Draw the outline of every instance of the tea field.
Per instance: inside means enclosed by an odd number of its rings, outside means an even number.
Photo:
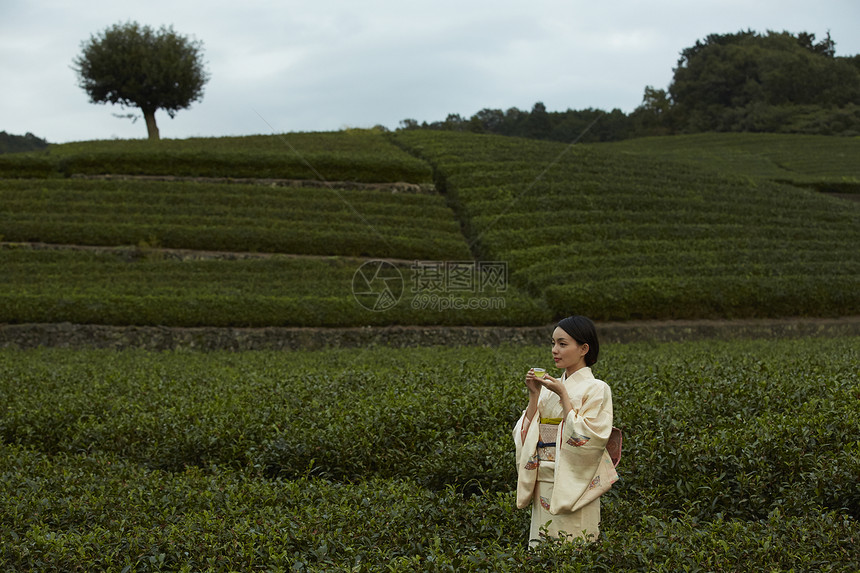
[[[423,183],[432,181],[432,172],[427,164],[392,145],[378,132],[370,130],[348,130],[340,132],[298,133],[254,136],[151,141],[135,140],[91,141],[53,145],[39,152],[0,155],[0,177],[62,177],[109,174],[245,178],[266,178],[337,181]]]
[[[619,481],[604,498],[600,543],[585,547],[548,543],[536,550],[527,550],[528,512],[513,509],[514,462],[511,429],[528,399],[521,379],[527,367],[548,362],[549,347],[354,349],[288,352],[207,353],[49,349],[0,351],[0,568],[5,571],[508,571],[531,570],[576,571],[855,571],[860,569],[857,477],[860,472],[860,338],[606,345],[594,372],[612,386],[616,424],[626,433]]]
[[[726,134],[709,133],[675,137],[652,137],[629,140],[607,145],[611,149],[633,155],[657,157],[688,161],[704,168],[759,179],[790,183],[822,191],[853,193],[860,193],[860,138],[838,138],[810,135],[799,135],[785,138],[776,134],[760,133]]]
[[[527,549],[528,511],[515,511],[512,427],[527,399],[521,378],[528,367],[548,362],[548,347],[330,348],[318,351],[170,351],[0,347],[0,571],[739,571],[859,571],[860,513],[860,338],[845,337],[604,345],[595,373],[613,387],[616,423],[625,433],[620,482],[604,497],[600,543],[589,545],[547,543]],[[56,323],[182,327],[524,326],[549,324],[560,316],[581,312],[601,321],[781,317],[850,317],[860,315],[860,204],[821,194],[821,190],[852,192],[857,180],[856,139],[793,136],[709,135],[578,146],[465,133],[352,131],[188,140],[79,142],[0,158],[0,324]]]
[[[7,322],[28,323],[70,322],[75,324],[246,327],[281,325],[308,327],[328,327],[406,325],[509,325],[526,324],[537,319],[548,320],[548,312],[528,296],[517,295],[514,289],[505,289],[504,296],[490,296],[491,290],[464,311],[455,298],[426,293],[410,294],[412,277],[423,275],[412,268],[412,262],[381,268],[387,279],[401,286],[394,305],[374,311],[374,306],[380,303],[379,292],[362,293],[358,273],[365,272],[371,282],[381,269],[360,259],[342,257],[300,258],[283,256],[241,259],[189,259],[160,257],[147,251],[93,252],[70,250],[35,250],[27,248],[0,248],[0,262],[6,274],[4,290],[0,290],[2,315]],[[504,306],[498,310],[494,299],[502,299]]]
[[[690,160],[698,140],[678,138],[676,156],[667,143],[653,145],[657,152],[649,152],[648,142],[581,146],[459,133],[406,131],[397,134],[398,141],[435,165],[438,187],[444,188],[456,212],[466,224],[470,247],[483,258],[505,260],[512,270],[512,283],[545,301],[554,317],[570,314],[570,309],[601,320],[857,315],[860,302],[860,204],[749,174],[749,163],[765,161],[753,157],[738,171],[729,170],[725,152],[713,152],[721,159],[706,165]],[[838,174],[857,179],[856,140],[833,138],[843,151],[842,158],[830,163],[825,181]],[[806,139],[798,139],[793,149],[795,158],[804,155]]]
[[[52,146],[41,152],[0,155],[0,321],[8,323],[45,322],[185,326],[328,326],[460,324],[541,325],[576,311],[599,320],[830,317],[860,314],[860,204],[823,195],[808,186],[850,183],[858,179],[855,138],[728,134],[657,139],[585,146],[455,132],[350,130],[342,132],[183,140],[82,142]],[[45,245],[103,247],[100,251],[43,252]],[[391,275],[361,271],[365,263],[375,261]],[[356,289],[363,294],[388,304],[361,304]],[[178,258],[165,249],[193,251]]]

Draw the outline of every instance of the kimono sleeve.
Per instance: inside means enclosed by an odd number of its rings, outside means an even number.
[[[539,463],[535,452],[539,433],[539,423],[528,420],[525,410],[512,430],[515,447],[515,455],[517,467],[517,508],[525,508],[532,500]],[[539,412],[534,415],[539,417]]]
[[[601,451],[605,448],[612,430],[613,416],[613,411],[611,389],[605,382],[595,379],[593,384],[581,394],[572,395],[573,407],[559,428],[560,440],[559,446],[564,450],[570,451],[570,447]]]
[[[550,512],[555,513],[571,511],[577,502],[592,485],[592,480],[599,469],[612,428],[613,416],[611,391],[608,385],[596,379],[582,393],[571,396],[573,408],[563,420],[558,432],[557,454],[555,487]]]

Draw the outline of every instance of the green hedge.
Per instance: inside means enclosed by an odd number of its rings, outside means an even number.
[[[602,501],[601,543],[583,549],[574,544],[546,544],[534,552],[525,548],[529,512],[514,510],[514,463],[510,430],[526,400],[521,378],[526,367],[549,361],[547,347],[384,349],[332,349],[320,352],[158,353],[140,351],[0,350],[0,535],[0,566],[5,570],[120,570],[511,571],[542,569],[565,571],[646,571],[857,570],[860,503],[855,481],[860,469],[860,397],[857,393],[858,338],[606,345],[594,372],[612,385],[616,424],[626,432],[619,481]]]
[[[44,178],[59,177],[56,164],[50,157],[44,154],[34,153],[25,153],[0,154],[0,177],[9,178]]]

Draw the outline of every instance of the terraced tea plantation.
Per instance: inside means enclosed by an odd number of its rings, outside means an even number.
[[[619,481],[604,498],[600,543],[588,546],[549,542],[527,549],[528,511],[515,511],[512,427],[526,401],[522,373],[549,360],[548,347],[450,348],[330,348],[324,351],[157,352],[138,349],[0,348],[0,571],[660,571],[859,571],[860,338],[847,337],[604,345],[595,372],[612,386],[616,423],[626,434]],[[584,146],[430,131],[351,132],[175,141],[84,142],[0,157],[0,324],[50,323],[229,327],[325,327],[409,325],[541,326],[575,312],[598,320],[754,317],[840,317],[860,315],[860,203],[834,198],[816,190],[852,191],[857,179],[856,140],[703,136]]]
[[[858,180],[855,139],[826,137],[729,135],[660,138],[609,145],[575,146],[474,134],[416,131],[393,134],[356,130],[337,133],[166,141],[87,142],[54,146],[41,153],[0,156],[0,235],[6,243],[0,250],[0,320],[11,323],[72,321],[105,324],[337,326],[400,324],[541,324],[576,311],[602,320],[852,315],[860,309],[860,205],[773,180],[815,187],[839,184],[846,190]],[[383,276],[366,292],[395,301],[382,313],[358,303],[352,281],[365,262],[388,259],[399,287],[393,291]],[[504,274],[489,293],[478,288],[483,276],[472,276],[458,291],[447,284],[449,262],[478,266],[476,259],[504,266]],[[104,246],[100,252],[37,253],[30,244]],[[202,262],[208,251],[267,254],[237,261],[235,255]],[[80,179],[104,175],[140,175],[151,179]],[[171,257],[165,248],[200,252]],[[316,257],[301,261],[271,259],[297,255]],[[422,270],[438,266],[432,281]],[[433,190],[433,177],[445,194]]]
[[[41,154],[0,157],[0,173],[20,174],[29,161],[41,161],[52,170],[37,177],[0,179],[0,235],[7,243],[0,251],[0,322],[61,322],[126,325],[213,326],[347,326],[402,324],[537,324],[550,320],[545,305],[507,285],[505,274],[489,289],[478,290],[480,275],[454,295],[414,287],[419,280],[426,282],[425,266],[459,264],[473,275],[480,274],[452,210],[434,189],[430,165],[411,156],[376,132],[351,132],[183,141],[154,146],[149,142],[96,142],[56,146]],[[106,174],[149,176],[145,179],[85,179],[77,176]],[[106,247],[100,251],[72,249],[45,251],[44,245]],[[376,276],[376,268],[363,264],[386,260],[391,277]],[[371,303],[386,293],[395,301],[381,312]],[[367,304],[355,296],[365,288]]]
[[[626,432],[618,482],[603,499],[600,543],[586,548],[548,543],[537,550],[526,549],[529,512],[514,509],[515,478],[511,429],[528,399],[521,379],[526,367],[549,362],[549,347],[368,349],[287,352],[204,353],[50,349],[0,351],[0,569],[7,571],[505,571],[857,571],[860,505],[856,480],[860,467],[860,400],[858,370],[860,339],[855,338],[618,345],[605,345],[594,371],[612,386],[616,424]]]
[[[545,301],[556,318],[574,312],[604,320],[853,315],[860,310],[860,203],[835,198],[813,191],[727,170],[726,152],[719,153],[720,161],[706,165],[688,160],[693,151],[672,159],[667,147],[660,153],[648,153],[646,143],[634,148],[634,144],[577,146],[445,132],[401,132],[397,139],[432,163],[457,212],[468,226],[470,245],[483,257],[509,261],[513,283]],[[859,178],[855,140],[842,141],[843,159],[822,178],[829,181],[840,168],[846,179]],[[799,157],[805,150],[803,138],[793,151]],[[816,174],[800,173],[807,184]]]

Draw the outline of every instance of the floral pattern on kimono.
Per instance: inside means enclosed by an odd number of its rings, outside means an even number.
[[[574,447],[584,446],[590,439],[588,436],[578,435],[574,432],[571,437],[567,441],[568,444]]]

